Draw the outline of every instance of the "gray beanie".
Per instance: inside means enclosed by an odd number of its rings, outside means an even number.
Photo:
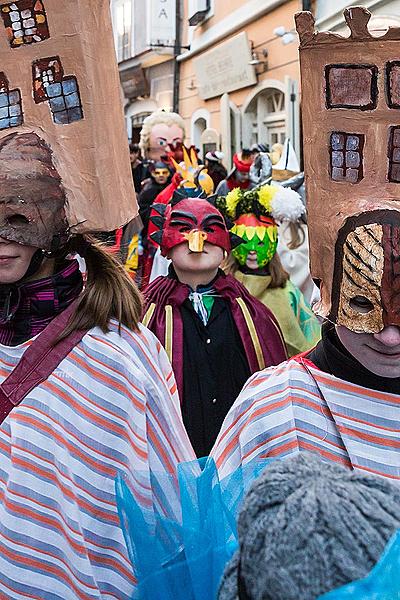
[[[219,600],[235,600],[239,599],[238,582],[238,569],[242,586],[249,600],[313,600],[322,594],[355,580],[365,577],[376,563],[393,533],[400,527],[400,489],[383,478],[363,474],[322,460],[315,454],[301,453],[293,457],[272,463],[252,485],[239,515],[238,530],[240,548],[226,568],[218,595]]]

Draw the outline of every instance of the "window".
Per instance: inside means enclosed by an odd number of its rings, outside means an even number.
[[[36,103],[48,102],[53,116],[54,123],[59,124],[68,124],[83,119],[83,113],[78,85],[76,77],[72,76],[64,76],[63,68],[59,57],[53,57],[51,58],[41,59],[33,63],[33,85],[34,99]]]
[[[393,61],[386,64],[386,81],[387,103],[390,108],[400,108],[400,61]]]
[[[189,17],[189,26],[195,26],[204,21],[207,14],[210,10],[210,0],[189,0],[189,5],[188,9]]]
[[[326,88],[326,103],[328,108],[343,108],[365,110],[370,110],[376,108],[378,96],[377,80],[378,70],[376,66],[370,65],[330,65],[325,68]]]
[[[23,123],[23,117],[21,97],[20,91],[17,89],[13,90],[9,90],[9,84],[7,78],[4,73],[0,73],[0,130],[18,126]]]
[[[1,13],[7,33],[10,44],[12,48],[20,47],[25,44],[29,44],[42,41],[49,38],[49,31],[45,9],[42,0],[17,0],[14,2],[8,3],[1,6]]]
[[[388,178],[390,182],[400,183],[400,126],[394,126],[389,128],[389,142],[388,149],[389,167]]]
[[[332,132],[330,139],[331,175],[331,179],[335,181],[343,181],[351,183],[358,183],[363,177],[363,157],[364,135],[341,132]]]
[[[122,0],[116,7],[116,22],[115,20],[117,35],[117,53],[118,61],[122,61],[130,58],[132,54],[131,50],[132,38],[132,4],[131,0]]]

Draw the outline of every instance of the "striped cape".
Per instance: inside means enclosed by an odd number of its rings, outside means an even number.
[[[364,388],[342,380],[319,370],[307,359],[298,357],[253,375],[232,407],[226,418],[211,454],[216,462],[221,479],[234,472],[237,468],[262,458],[285,457],[301,451],[310,451],[318,453],[325,459],[400,482],[400,396]]]
[[[165,353],[157,339],[143,327],[135,334],[122,327],[121,337],[114,322],[111,333],[105,334],[98,329],[91,330],[44,383],[34,389],[7,418],[0,429],[0,599],[73,600],[131,600],[136,584],[118,517],[115,498],[115,477],[118,472],[126,479],[141,506],[163,511],[166,516],[172,514],[176,491],[173,476],[170,490],[160,486],[157,475],[175,474],[177,462],[195,459],[182,422],[174,377]],[[0,381],[4,380],[31,342],[27,342],[15,348],[0,346]]]

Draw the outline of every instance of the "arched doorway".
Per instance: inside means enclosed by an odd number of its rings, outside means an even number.
[[[287,113],[286,109],[284,85],[280,82],[270,81],[269,84],[264,84],[262,89],[255,90],[243,107],[243,144],[248,147],[260,143],[272,145],[278,142],[283,144],[287,133]]]
[[[194,122],[193,127],[193,143],[200,151],[201,149],[201,140],[203,132],[207,129],[207,123],[205,119],[203,118],[199,118]]]
[[[190,137],[191,143],[195,145],[198,149],[202,150],[202,136],[204,132],[210,127],[210,113],[205,109],[200,109],[196,110],[192,115],[191,120],[191,126]]]

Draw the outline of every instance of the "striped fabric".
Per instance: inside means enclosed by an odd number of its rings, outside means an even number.
[[[346,382],[319,370],[306,359],[299,357],[256,374],[249,380],[241,394],[227,415],[211,455],[215,460],[222,479],[241,465],[246,465],[257,459],[269,457],[283,457],[303,451],[313,451],[325,458],[363,471],[380,475],[400,482],[400,396],[371,390]]]
[[[166,515],[171,513],[175,489],[162,490],[157,481],[157,474],[174,473],[177,462],[195,459],[182,423],[174,376],[163,349],[157,339],[146,329],[133,333],[124,328],[120,337],[113,323],[112,331],[106,335],[97,329],[91,330],[45,382],[32,391],[4,422],[0,430],[0,599],[28,599],[47,600],[132,599],[135,583],[116,509],[114,484],[117,471],[124,475],[142,506],[161,506]],[[0,382],[17,363],[30,341],[14,348],[0,346]]]

